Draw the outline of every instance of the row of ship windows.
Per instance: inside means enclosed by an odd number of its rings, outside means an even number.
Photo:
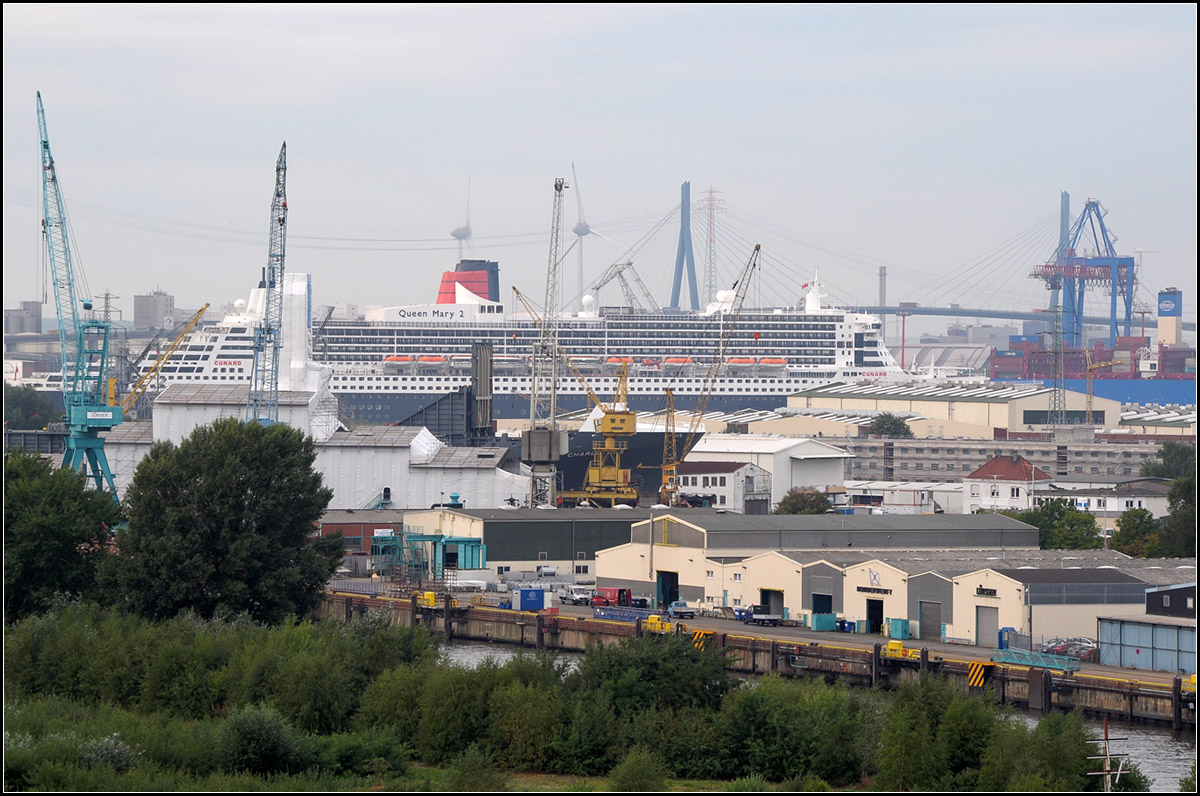
[[[809,379],[724,379],[721,383],[756,384],[783,384],[808,383]],[[630,379],[631,384],[646,384],[701,383],[700,379],[669,379],[656,378],[652,379]],[[468,384],[470,380],[466,377],[435,377],[416,376],[415,381],[448,382],[462,384]],[[333,381],[340,382],[392,381],[393,379],[384,376],[346,377],[333,377]],[[497,381],[529,384],[530,378],[521,378],[496,377]],[[565,377],[560,380],[566,382],[571,381]]]
[[[852,467],[856,470],[875,470],[884,468],[880,464],[873,461],[855,461]],[[1119,468],[1112,465],[1104,469],[1104,474],[1111,475],[1121,474],[1130,476],[1134,470],[1130,467]],[[930,463],[928,470],[935,471],[953,471],[957,465],[950,464]],[[965,472],[968,472],[978,468],[976,464],[963,464],[958,468]],[[925,470],[925,464],[920,462],[913,464],[911,469],[918,470]],[[1090,469],[1090,474],[1101,474],[1101,468],[1093,465]],[[1074,474],[1085,474],[1085,467],[1078,466],[1074,468]],[[910,463],[902,462],[898,468],[902,470],[910,469]]]
[[[1102,455],[1107,458],[1141,459],[1146,460],[1152,458],[1152,453],[1145,451],[1116,451],[1112,450],[1087,452],[1077,450],[1071,454],[1076,458],[1088,457],[1093,458],[1100,458]],[[907,455],[926,454],[926,449],[921,447],[915,448],[896,448],[893,455]],[[927,453],[951,455],[958,453],[958,448],[946,448],[930,447]],[[874,454],[880,449],[873,445],[862,449],[867,453]],[[989,454],[993,456],[1002,456],[1004,452],[1000,449],[994,449]],[[973,449],[963,447],[961,451],[962,455],[972,455]],[[989,455],[986,449],[974,449],[974,453],[978,455]],[[887,455],[886,448],[883,455]]]

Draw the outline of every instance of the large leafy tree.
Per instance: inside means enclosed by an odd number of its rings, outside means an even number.
[[[1076,509],[1066,500],[1051,500],[1032,510],[1020,512],[1001,512],[1039,528],[1039,545],[1041,549],[1096,549],[1104,546],[1098,534],[1099,529],[1094,516],[1088,512]]]
[[[1192,443],[1178,442],[1167,440],[1160,447],[1157,459],[1146,460],[1141,465],[1141,476],[1162,478],[1173,480],[1185,477],[1195,472],[1196,466],[1196,446]]]
[[[831,510],[832,506],[826,494],[794,487],[788,491],[778,504],[773,513],[779,515],[810,514],[823,514]]]
[[[333,495],[313,468],[316,450],[311,438],[283,424],[243,423],[231,417],[197,429],[180,444],[157,443],[139,465],[126,495],[129,527],[119,535],[118,551],[106,564],[102,580],[120,603],[148,618],[165,618],[189,608],[201,616],[245,612],[257,620],[275,623],[291,615],[303,616],[318,605],[320,591],[344,555],[341,537],[315,537],[314,526]]]
[[[913,438],[913,432],[904,419],[891,413],[884,413],[875,417],[867,427],[868,433],[875,436],[908,439]]]
[[[110,493],[87,489],[87,480],[81,473],[55,468],[39,455],[21,450],[5,454],[4,475],[4,612],[6,622],[11,623],[47,608],[53,595],[60,593],[89,597],[95,595],[97,562],[108,552],[109,530],[120,520],[120,512]]]
[[[1135,557],[1145,557],[1157,555],[1159,540],[1159,525],[1155,520],[1151,512],[1142,508],[1135,508],[1124,511],[1116,522],[1116,530],[1112,536],[1111,545],[1114,550]]]
[[[1169,515],[1165,529],[1159,533],[1159,554],[1166,557],[1191,557],[1197,555],[1197,529],[1195,513],[1196,490],[1194,470],[1190,475],[1174,481],[1168,494],[1168,507]]]
[[[63,412],[58,408],[54,399],[49,395],[30,386],[14,387],[5,382],[3,387],[4,419],[7,427],[16,430],[30,430],[43,429],[50,423],[61,419]]]

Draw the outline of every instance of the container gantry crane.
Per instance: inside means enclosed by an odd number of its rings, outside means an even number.
[[[255,333],[253,366],[246,411],[246,422],[275,423],[279,421],[279,354],[281,349],[283,288],[287,213],[286,190],[286,142],[283,143],[277,160],[275,188],[272,200],[269,257],[264,279],[265,299],[263,317]]]
[[[37,92],[37,106],[43,182],[43,231],[53,286],[59,330],[62,364],[64,405],[68,435],[61,467],[83,472],[99,490],[108,489],[117,501],[117,489],[106,457],[102,433],[122,423],[122,409],[108,402],[110,324],[82,317],[81,311],[92,311],[92,299],[77,297],[76,279],[69,244],[65,206],[50,148],[42,98]]]

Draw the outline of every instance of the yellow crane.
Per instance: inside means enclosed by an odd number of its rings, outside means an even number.
[[[211,305],[205,304],[191,319],[159,355],[153,364],[129,392],[120,404],[124,412],[130,412],[139,399],[158,375],[170,356],[176,351],[183,340],[199,321]],[[115,399],[110,396],[110,405],[115,405]]]
[[[661,502],[669,506],[674,506],[677,489],[676,471],[679,464],[690,452],[696,441],[696,436],[717,378],[722,366],[748,290],[752,275],[757,265],[761,246],[756,244],[740,278],[733,285],[735,295],[726,317],[716,353],[700,392],[684,444],[676,450],[674,406],[672,390],[667,390],[668,404],[664,440],[663,477],[659,495]]]
[[[1107,367],[1111,367],[1116,364],[1114,361],[1095,363],[1093,362],[1090,350],[1085,348],[1086,368],[1086,424],[1091,425],[1093,421],[1094,379],[1093,372]]]
[[[599,437],[594,440],[592,457],[582,489],[559,492],[565,500],[586,501],[595,505],[610,507],[619,503],[636,505],[638,494],[629,469],[621,466],[621,452],[628,448],[627,438],[636,434],[636,413],[628,408],[628,375],[626,366],[622,366],[613,402],[607,404],[598,397],[583,374],[554,340],[554,354],[567,368],[581,385],[594,406],[599,407],[602,413],[597,425]],[[545,324],[523,294],[514,287],[514,293],[539,328],[545,332]]]

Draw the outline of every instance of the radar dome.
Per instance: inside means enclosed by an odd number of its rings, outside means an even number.
[[[581,300],[581,304],[584,309],[591,309],[595,304],[595,298],[590,295],[584,295]]]
[[[235,311],[240,313],[244,311],[247,305],[246,300],[238,298],[240,299],[235,300],[234,305]]]

